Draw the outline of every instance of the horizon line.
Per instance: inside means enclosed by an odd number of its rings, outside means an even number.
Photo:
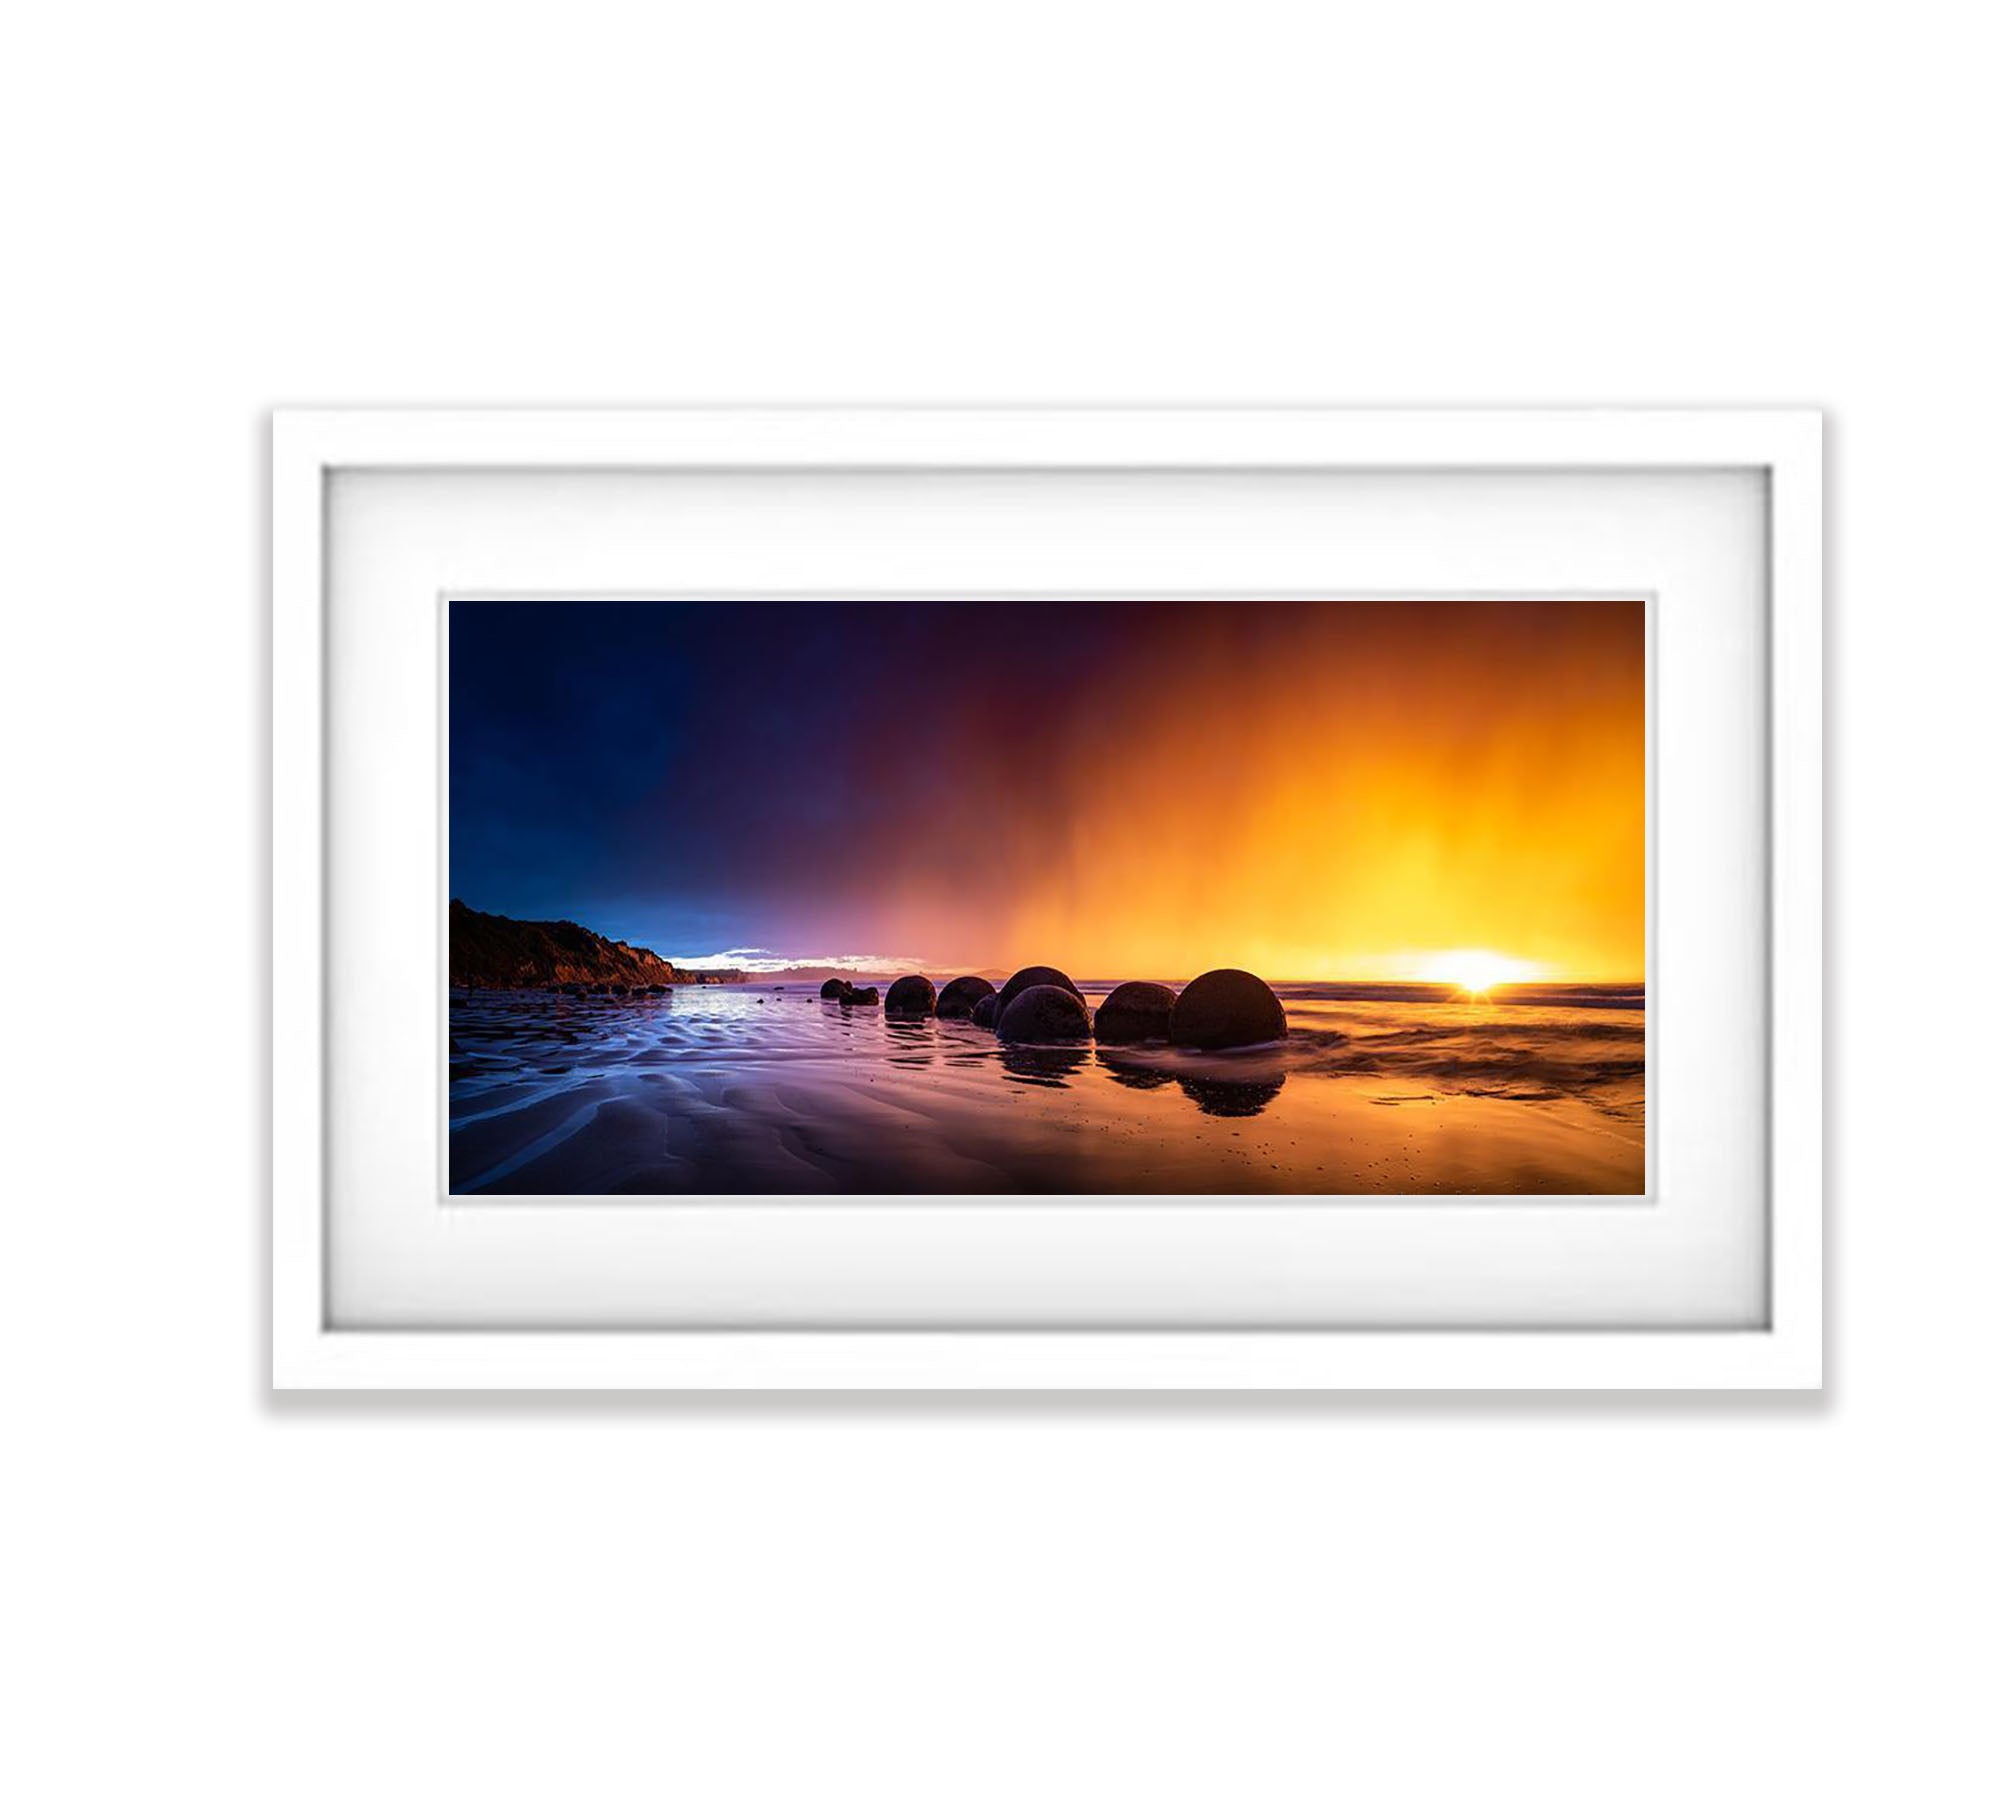
[[[792,973],[825,970],[887,978],[910,974],[930,975],[948,970],[984,977],[1014,973],[1004,964],[983,964],[967,968],[941,961],[915,959],[859,965],[845,958],[803,959],[768,968],[747,968],[743,965],[665,956],[673,967],[697,972],[738,974],[751,979],[776,979]],[[1277,982],[1448,988],[1467,988],[1464,982],[1414,975],[1347,974],[1281,974],[1260,977]],[[1483,983],[1476,991],[1545,987],[1613,986],[1646,986],[1645,974],[1541,976]],[[1073,979],[1088,981],[1152,980],[1184,984],[1209,971],[1205,969],[1186,974],[1142,975],[1084,974]],[[1210,968],[1241,966],[1217,964]]]

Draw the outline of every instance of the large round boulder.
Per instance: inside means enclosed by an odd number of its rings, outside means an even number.
[[[1162,984],[1142,981],[1128,981],[1113,989],[1097,1007],[1093,1030],[1099,1043],[1128,1044],[1156,1040],[1165,1041],[1169,1036],[1169,1020],[1176,996],[1172,989]]]
[[[820,997],[824,1000],[839,1000],[847,996],[851,991],[851,984],[842,978],[829,978],[823,982],[820,991]]]
[[[1283,1008],[1269,985],[1255,975],[1233,968],[1207,971],[1188,985],[1173,1003],[1169,1023],[1170,1040],[1177,1046],[1211,1050],[1268,1042],[1285,1036],[1287,1029]]]
[[[934,1011],[937,997],[935,988],[928,978],[919,974],[901,976],[889,986],[883,1004],[886,1013],[909,1017],[926,1017]]]
[[[1046,985],[1066,990],[1081,1000],[1081,992],[1067,975],[1052,967],[1036,965],[1017,970],[1002,987],[999,994],[999,1011],[1003,1018],[1015,998],[1031,988]]]
[[[976,1001],[969,1016],[972,1024],[984,1029],[995,1029],[998,1023],[999,1005],[997,992],[990,992]]]
[[[1011,1043],[1052,1044],[1085,1041],[1090,1037],[1090,1018],[1082,998],[1070,988],[1045,983],[1024,988],[1001,1008],[997,1030],[1001,1040]]]
[[[954,978],[939,992],[936,1002],[936,1015],[942,1019],[963,1019],[971,1017],[974,1009],[980,1000],[995,993],[994,985],[981,976],[968,975]]]

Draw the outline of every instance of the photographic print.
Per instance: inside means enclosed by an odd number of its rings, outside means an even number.
[[[447,1192],[458,1198],[637,1196],[1637,1196],[1646,1192],[1647,616],[1636,599],[469,599],[447,601]]]

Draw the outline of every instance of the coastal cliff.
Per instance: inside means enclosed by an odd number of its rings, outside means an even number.
[[[521,921],[477,911],[455,898],[449,908],[449,982],[454,987],[490,989],[541,989],[575,986],[641,987],[726,984],[743,979],[737,971],[681,970],[650,950],[608,939],[571,921]]]

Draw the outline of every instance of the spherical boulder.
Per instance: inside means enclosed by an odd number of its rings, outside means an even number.
[[[976,1001],[969,1016],[971,1024],[984,1029],[995,1029],[998,1023],[999,1005],[997,992],[989,992]]]
[[[841,978],[830,978],[823,982],[820,991],[820,997],[824,1000],[839,1000],[852,992],[851,984]]]
[[[1015,998],[1030,988],[1047,985],[1066,990],[1081,999],[1080,991],[1067,975],[1052,967],[1036,965],[1017,970],[1002,987],[999,994],[999,1010],[1002,1018]]]
[[[977,1003],[983,998],[995,994],[994,985],[981,976],[967,976],[955,977],[938,993],[935,1012],[940,1019],[959,1019],[970,1018]]]
[[[934,1011],[937,997],[936,990],[928,978],[919,974],[900,977],[889,986],[884,1002],[884,1012],[909,1017],[926,1017]]]
[[[849,988],[840,998],[842,1006],[876,1006],[880,1000],[879,992],[873,985],[863,988]]]
[[[1050,1044],[1083,1041],[1090,1037],[1090,1018],[1083,1000],[1071,989],[1049,983],[1025,987],[1000,1009],[998,1035],[1002,1041],[1012,1043]]]
[[[1282,1006],[1268,984],[1254,975],[1234,968],[1208,971],[1189,984],[1174,1001],[1169,1020],[1169,1036],[1176,1046],[1212,1050],[1267,1042],[1286,1036],[1287,1026]]]
[[[1094,1020],[1094,1033],[1099,1043],[1126,1044],[1169,1038],[1169,1017],[1176,998],[1172,989],[1162,984],[1142,981],[1129,981],[1118,985],[1098,1006]]]

